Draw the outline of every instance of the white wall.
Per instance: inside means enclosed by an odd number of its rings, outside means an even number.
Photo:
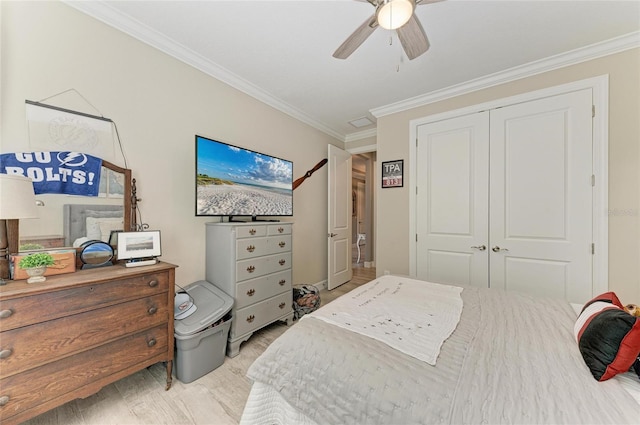
[[[410,176],[409,143],[409,124],[411,120],[536,90],[607,74],[609,77],[609,288],[616,292],[624,303],[640,303],[640,48],[631,50],[578,64],[494,87],[378,118],[377,157],[379,162],[400,159],[405,159],[405,176]],[[403,188],[390,190],[378,190],[377,207],[377,251],[376,262],[378,275],[388,270],[394,273],[409,274],[409,213],[407,208],[409,200],[409,181]],[[407,143],[397,143],[403,139]]]
[[[1,30],[0,152],[22,151],[27,144],[27,131],[25,123],[25,99],[37,101],[69,89],[75,89],[102,113],[116,123],[133,176],[136,180],[143,220],[162,232],[163,260],[178,265],[177,283],[183,285],[204,278],[204,223],[218,218],[195,217],[194,135],[198,134],[291,160],[294,164],[294,179],[300,176],[327,155],[328,143],[344,148],[343,143],[266,105],[187,65],[60,2],[6,2],[0,2]],[[322,282],[326,277],[327,167],[316,173],[294,192],[294,216],[285,220],[294,222],[294,284]],[[96,114],[80,98],[72,93],[51,99],[51,104]]]

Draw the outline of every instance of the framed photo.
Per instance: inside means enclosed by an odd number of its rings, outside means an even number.
[[[396,160],[392,161],[382,162],[382,188],[403,187],[403,160]]]
[[[117,235],[117,260],[130,259],[153,258],[161,255],[160,231],[143,231],[141,232],[119,232]]]

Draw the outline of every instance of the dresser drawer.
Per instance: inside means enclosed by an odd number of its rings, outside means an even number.
[[[266,228],[262,224],[257,226],[237,226],[235,229],[237,238],[250,238],[255,237],[266,236]]]
[[[286,291],[291,291],[291,268],[284,271],[245,281],[238,284],[236,290],[235,303],[234,307],[238,309],[266,299]]]
[[[239,260],[257,257],[270,254],[268,250],[268,238],[264,237],[258,238],[236,239],[236,259]]]
[[[0,408],[0,422],[9,421],[15,415],[59,397],[63,398],[68,393],[81,389],[85,385],[108,378],[118,372],[137,365],[141,368],[159,361],[160,356],[166,358],[168,347],[167,326],[159,326],[115,341],[88,351],[0,380],[0,399],[4,398],[5,403]],[[85,393],[82,397],[87,397],[91,393]]]
[[[236,311],[236,316],[232,323],[232,338],[248,333],[260,328],[269,323],[292,311],[292,292],[288,291],[284,293]]]
[[[243,239],[236,240],[236,259],[240,260],[278,253],[279,252],[286,252],[291,250],[291,235],[282,235],[263,238]]]
[[[292,225],[288,224],[274,224],[272,225],[268,225],[267,230],[267,234],[270,235],[278,235],[291,234]]]
[[[0,341],[0,352],[5,353],[0,360],[0,378],[4,378],[44,364],[53,360],[67,356],[151,327],[167,322],[170,314],[167,307],[167,294],[161,294],[124,303],[50,321],[3,332]]]
[[[289,252],[272,255],[262,257],[239,261],[236,264],[236,279],[238,282],[276,272],[282,271],[291,268],[291,253]]]
[[[169,277],[167,273],[152,273],[133,277],[85,285],[67,289],[0,301],[0,332],[36,323],[42,322],[117,303],[123,301],[166,292],[169,288]]]

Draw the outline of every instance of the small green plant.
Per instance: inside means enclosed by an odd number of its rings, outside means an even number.
[[[43,266],[50,266],[54,264],[54,259],[50,254],[42,252],[43,253],[36,253],[30,254],[20,260],[19,265],[20,268],[25,269],[33,268]]]

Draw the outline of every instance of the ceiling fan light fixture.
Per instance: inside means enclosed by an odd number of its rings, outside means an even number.
[[[377,15],[376,15],[378,23],[381,27],[389,30],[393,30],[401,27],[409,21],[413,13],[415,5],[415,1],[411,0],[383,0],[379,5],[377,11]]]

